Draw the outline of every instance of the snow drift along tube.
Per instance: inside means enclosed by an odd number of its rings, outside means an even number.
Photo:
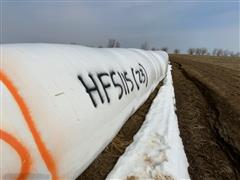
[[[108,175],[107,180],[127,179],[158,180],[156,179],[167,180],[189,180],[188,167],[189,166],[180,134],[176,112],[174,90],[171,71],[172,68],[170,64],[168,67],[167,74],[160,89],[151,106],[147,114],[143,124],[133,138],[133,142],[127,147],[123,155],[118,160],[111,172]]]
[[[124,123],[138,108],[147,98],[159,82],[165,77],[168,63],[168,55],[162,51],[156,52],[133,49],[104,49],[92,48],[74,45],[46,44],[13,44],[11,45],[1,45],[1,117],[1,169],[2,173],[0,178],[59,179],[72,179],[80,175],[112,139]]]

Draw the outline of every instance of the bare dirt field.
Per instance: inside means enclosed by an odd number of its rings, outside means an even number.
[[[182,138],[189,164],[189,173],[192,180],[224,179],[235,180],[240,179],[240,58],[199,56],[181,55],[170,55],[170,60],[173,66],[173,80],[176,98],[177,114],[179,123],[180,133]],[[114,166],[120,156],[124,153],[125,149],[132,141],[133,137],[141,126],[144,120],[152,101],[156,95],[160,86],[159,85],[146,102],[126,123],[114,139],[85,171],[78,179],[104,179]]]
[[[240,58],[220,57],[199,56],[179,55],[171,55],[170,57],[173,67],[173,78],[175,91],[177,111],[181,135],[185,149],[186,154],[190,165],[189,172],[192,179],[240,179]]]

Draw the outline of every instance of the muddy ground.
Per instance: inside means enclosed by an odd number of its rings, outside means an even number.
[[[202,179],[240,179],[240,93],[240,59],[234,58],[211,57],[180,55],[172,55],[170,58],[173,65],[173,78],[175,91],[177,111],[180,131],[188,160],[190,165],[189,170],[191,178],[195,180]]]
[[[170,55],[170,59],[173,66],[173,80],[176,98],[177,114],[179,122],[180,134],[182,138],[189,164],[189,173],[192,180],[225,179],[234,180],[240,179],[240,58],[196,56],[184,55]],[[141,126],[144,120],[152,101],[157,93],[159,85],[146,102],[126,123],[114,139],[97,158],[83,173],[78,179],[104,179],[114,166],[120,155],[124,153],[125,148],[131,143],[133,137]]]

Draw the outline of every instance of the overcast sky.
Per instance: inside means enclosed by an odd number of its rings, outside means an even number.
[[[103,1],[98,0],[87,2],[72,0],[73,1],[37,0],[26,1],[16,0],[3,0],[1,10],[1,15],[2,23],[1,30],[2,36],[1,43],[43,42],[60,43],[69,43],[74,42],[79,44],[96,46],[101,45],[106,45],[109,38],[114,38],[120,41],[122,47],[130,47],[139,48],[144,41],[148,41],[151,46],[159,48],[166,46],[171,50],[178,48],[185,52],[190,47],[207,47],[210,51],[214,48],[222,48],[235,51],[239,51],[239,18],[240,14],[239,5],[239,1],[175,1],[171,0],[167,1],[135,1],[131,0]]]

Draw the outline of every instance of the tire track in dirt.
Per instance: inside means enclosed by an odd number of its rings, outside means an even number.
[[[181,134],[190,166],[189,171],[192,179],[240,179],[240,157],[238,146],[231,141],[231,137],[227,137],[228,133],[224,132],[226,130],[224,126],[221,122],[223,117],[224,119],[224,112],[219,105],[219,101],[217,98],[219,96],[200,80],[197,78],[201,77],[194,73],[192,66],[173,60],[173,76],[176,98],[177,112],[179,120],[179,125]],[[226,101],[227,107],[231,107]],[[232,118],[238,118],[238,113],[236,113],[236,117]]]
[[[209,114],[211,114],[211,118],[209,119],[209,123],[214,136],[216,139],[216,140],[220,147],[228,158],[231,163],[232,163],[235,174],[236,176],[238,173],[238,169],[235,168],[238,167],[239,167],[240,159],[239,153],[237,153],[233,150],[236,149],[226,142],[225,141],[215,124],[219,124],[219,116],[220,114],[217,108],[217,106],[215,102],[214,97],[212,97],[211,92],[209,89],[196,78],[187,73],[187,71],[183,68],[182,67],[180,63],[179,65],[180,69],[185,77],[189,80],[194,84],[195,84],[197,88],[198,88],[206,102],[207,102],[209,109]]]

